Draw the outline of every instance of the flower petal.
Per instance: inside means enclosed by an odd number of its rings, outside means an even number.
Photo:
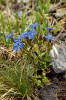
[[[14,46],[18,46],[18,43],[14,43]]]
[[[30,27],[32,27],[36,28],[36,26],[40,25],[37,23],[34,24],[31,24]]]
[[[20,47],[17,47],[17,51],[20,51]]]
[[[45,36],[45,38],[51,40],[55,41],[55,38],[57,38],[53,36],[52,38],[52,35],[47,35],[49,36]]]
[[[33,40],[35,39],[35,36],[34,35],[30,35],[29,38]]]
[[[15,43],[19,41],[18,40],[14,40]]]
[[[35,31],[35,29],[32,29],[31,32],[34,33]]]
[[[46,27],[44,27],[50,30],[56,30],[54,28]]]
[[[17,47],[14,47],[13,50],[17,50]]]
[[[13,30],[13,32],[9,34],[6,38],[7,40],[9,38],[14,39],[12,36],[14,32]]]
[[[37,32],[34,32],[36,33],[32,33],[35,35],[37,35]]]

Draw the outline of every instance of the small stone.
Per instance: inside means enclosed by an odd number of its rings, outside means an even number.
[[[54,85],[56,84],[51,84],[47,86],[42,89],[39,94],[40,100],[56,100],[56,93],[57,93],[59,88],[62,88],[59,86]]]
[[[66,4],[64,3],[61,3],[57,4],[52,4],[50,7],[49,12],[55,16],[57,18],[63,18],[66,13]],[[62,5],[63,5],[63,6],[62,7]]]
[[[21,1],[22,0],[17,0],[17,3],[20,3]]]
[[[62,13],[56,13],[55,16],[56,18],[61,17],[59,18],[63,18],[64,14]]]
[[[22,11],[20,9],[18,12],[18,17],[21,18],[22,16]]]
[[[52,61],[53,68],[56,73],[60,73],[66,70],[66,48],[64,46],[62,50],[60,46],[53,45],[52,49],[50,53],[50,54]]]
[[[23,0],[23,3],[27,3],[31,0]]]

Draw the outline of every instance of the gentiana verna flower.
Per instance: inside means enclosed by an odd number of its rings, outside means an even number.
[[[36,51],[35,50],[34,52],[36,55],[37,57],[38,55]]]
[[[24,46],[21,40],[22,39],[17,39],[19,40],[14,40],[14,49],[12,50],[19,51],[24,48]]]
[[[25,38],[25,37],[28,38],[32,39],[33,41],[35,39],[35,35],[37,35],[37,32],[35,32],[35,29],[30,30],[32,31],[29,30],[25,33],[21,34],[21,40]]]
[[[53,36],[52,38],[52,35],[47,35],[49,36],[45,36],[45,38],[51,40],[55,41],[55,38],[57,38]]]
[[[32,80],[33,79],[29,76],[27,76],[28,78]]]
[[[36,31],[36,27],[40,25],[37,23],[34,24],[31,24],[30,27],[33,27]]]
[[[31,36],[31,31],[29,29],[26,33],[26,36],[28,39],[30,34]]]
[[[31,32],[34,33],[35,31],[35,29],[32,29]]]
[[[34,57],[32,56],[31,57],[34,61]]]
[[[6,40],[8,40],[8,38],[11,38],[14,42],[14,38],[12,36],[14,32],[14,31],[6,37]]]
[[[49,35],[50,33],[51,30],[56,30],[54,28],[46,27],[48,30]]]
[[[34,28],[33,30],[32,28],[31,32],[26,31],[28,32],[26,33],[29,34],[27,37],[33,40],[35,39],[35,35],[37,35],[37,31],[36,33]]]
[[[21,37],[21,40],[25,38],[26,37],[28,37],[31,33],[31,31],[30,30],[26,31],[28,32],[22,33],[20,39]]]
[[[26,33],[22,33],[21,35],[21,39],[24,39],[26,37]]]

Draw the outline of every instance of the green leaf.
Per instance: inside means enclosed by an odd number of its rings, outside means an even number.
[[[39,79],[37,82],[37,86],[41,86],[41,81]]]

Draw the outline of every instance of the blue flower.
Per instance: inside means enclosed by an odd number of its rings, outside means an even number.
[[[35,39],[35,36],[31,34],[32,35],[30,35],[27,37],[33,40]]]
[[[28,31],[27,32],[29,35],[27,37],[33,40],[35,39],[35,35],[37,35],[37,32],[35,32],[35,29],[33,29],[30,31],[30,35]]]
[[[36,31],[36,27],[40,25],[37,23],[34,24],[31,24],[30,27],[33,27]]]
[[[31,30],[32,34],[30,35],[37,35],[37,31],[36,33],[34,29]]]
[[[27,76],[28,78],[32,80],[33,79],[29,76]]]
[[[35,35],[38,33],[34,31],[36,30],[34,29],[30,30],[32,31],[28,30],[24,35],[24,37],[29,38],[33,40],[35,39]]]
[[[35,35],[37,35],[37,32],[35,32],[35,29],[30,30],[32,31],[28,30],[26,33],[22,33],[20,38],[21,40],[25,38],[25,37],[28,38],[32,39],[33,41],[35,39]]]
[[[35,31],[35,29],[32,29],[31,32],[34,33]]]
[[[38,55],[36,51],[35,50],[34,52],[36,55],[37,57]]]
[[[21,35],[21,39],[24,39],[26,37],[26,33],[22,33]]]
[[[34,57],[32,56],[31,57],[34,61]]]
[[[14,32],[14,31],[6,37],[6,41],[9,37],[10,38],[14,41],[14,38],[12,36]]]
[[[20,39],[21,37],[21,40],[25,38],[25,37],[29,37],[27,36],[31,34],[31,31],[29,29],[26,33],[22,33]]]
[[[24,46],[21,40],[22,39],[17,39],[19,40],[14,40],[14,49],[13,50],[19,51],[24,48]]]
[[[52,69],[54,67],[52,65],[48,68]]]
[[[46,27],[48,30],[49,35],[50,33],[51,30],[56,30],[54,28]]]
[[[29,29],[26,33],[26,36],[28,39],[29,35],[31,35],[31,31]]]
[[[55,38],[57,38],[53,36],[52,38],[52,35],[47,35],[49,36],[45,36],[45,38],[51,40],[55,41]]]

